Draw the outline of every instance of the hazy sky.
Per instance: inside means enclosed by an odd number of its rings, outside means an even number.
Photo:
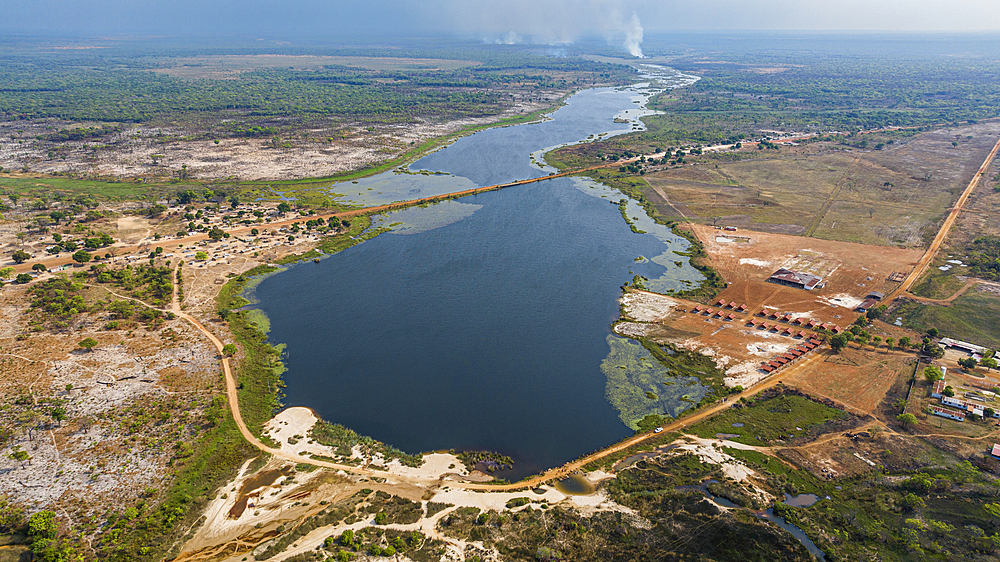
[[[224,33],[360,35],[365,33],[418,35],[446,31],[487,38],[532,36],[541,41],[571,40],[587,33],[624,36],[625,30],[637,22],[647,33],[672,30],[804,30],[981,31],[1000,30],[1000,0],[470,0],[0,0],[0,32],[65,31],[90,34],[166,33],[170,35]]]

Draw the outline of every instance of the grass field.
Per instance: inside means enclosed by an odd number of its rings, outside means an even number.
[[[819,426],[830,420],[840,419],[844,416],[844,412],[796,395],[781,395],[752,401],[748,406],[730,408],[723,413],[692,428],[692,432],[701,437],[710,438],[720,434],[740,435],[730,439],[744,444],[760,445],[792,436],[797,437],[815,434]],[[744,424],[740,427],[734,427],[733,424]]]
[[[704,165],[679,167],[645,174],[651,189],[672,203],[672,209],[660,202],[663,214],[678,214],[678,210],[692,220],[721,223],[767,231],[808,235],[826,239],[882,245],[917,247],[924,244],[957,194],[961,191],[994,142],[997,128],[993,123],[927,132],[895,143],[882,150],[858,150],[827,142],[780,148],[779,157],[767,150],[761,158],[732,162],[705,159]],[[956,148],[949,143],[958,135],[963,138]]]
[[[949,264],[948,260],[967,261],[975,239],[989,235],[1000,235],[1000,222],[997,211],[1000,207],[1000,160],[995,159],[991,167],[967,201],[963,211],[956,220],[935,260],[910,291],[914,294],[925,298],[943,299],[953,295],[965,282],[957,277],[969,275],[968,268],[955,264]],[[943,271],[939,268],[951,265],[950,269]]]
[[[19,175],[2,174],[0,178],[0,191],[21,196],[44,196],[51,200],[57,192],[70,197],[82,195],[91,195],[100,200],[116,200],[143,199],[181,191],[191,188],[201,187],[203,183],[192,181],[182,182],[146,183],[134,181],[115,182],[77,179],[64,177],[23,177]]]
[[[932,327],[936,327],[942,335],[992,348],[1000,348],[1000,325],[997,321],[1000,317],[1000,297],[973,289],[953,301],[952,306],[931,305],[915,302],[904,303],[893,315],[903,318],[904,326],[921,333]]]

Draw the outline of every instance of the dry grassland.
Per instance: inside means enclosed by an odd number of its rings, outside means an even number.
[[[651,173],[645,176],[652,189],[646,192],[663,215],[780,233],[805,234],[819,238],[871,244],[916,247],[923,245],[926,237],[933,234],[944,213],[978,169],[1000,133],[1000,123],[984,123],[937,130],[901,140],[881,150],[847,148],[823,144],[781,148],[781,155],[764,154],[758,159],[712,165],[682,167]]]
[[[171,65],[154,70],[175,77],[191,79],[220,79],[235,78],[240,74],[254,70],[268,68],[290,69],[299,71],[320,70],[327,66],[341,66],[384,71],[449,70],[478,65],[478,62],[446,59],[421,59],[398,57],[324,56],[306,55],[284,55],[263,54],[259,55],[213,55],[170,59]]]

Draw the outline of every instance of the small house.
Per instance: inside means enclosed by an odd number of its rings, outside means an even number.
[[[958,421],[964,421],[966,414],[963,412],[938,406],[931,406],[931,410],[933,414],[943,417]]]
[[[947,385],[944,379],[940,379],[935,382],[932,388],[931,395],[932,398],[942,398],[944,389]]]

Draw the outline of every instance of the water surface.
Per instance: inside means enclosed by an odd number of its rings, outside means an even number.
[[[609,353],[609,326],[618,316],[619,287],[639,273],[661,287],[678,288],[701,281],[701,275],[673,251],[684,251],[688,243],[648,219],[636,205],[628,208],[648,234],[633,233],[618,211],[618,192],[579,178],[561,178],[482,194],[447,203],[386,214],[378,223],[396,229],[317,263],[304,263],[262,281],[255,291],[260,307],[270,318],[272,341],[287,343],[285,404],[311,407],[322,417],[411,452],[445,449],[486,449],[512,456],[516,469],[505,477],[516,478],[557,465],[632,434],[605,396],[607,380],[600,366]],[[348,202],[368,204],[414,198],[548,174],[528,156],[542,148],[579,141],[594,133],[621,130],[612,120],[623,111],[638,112],[639,92],[598,89],[579,93],[545,122],[478,132],[413,164],[410,169],[442,171],[441,175],[387,173],[354,183],[331,185]]]

